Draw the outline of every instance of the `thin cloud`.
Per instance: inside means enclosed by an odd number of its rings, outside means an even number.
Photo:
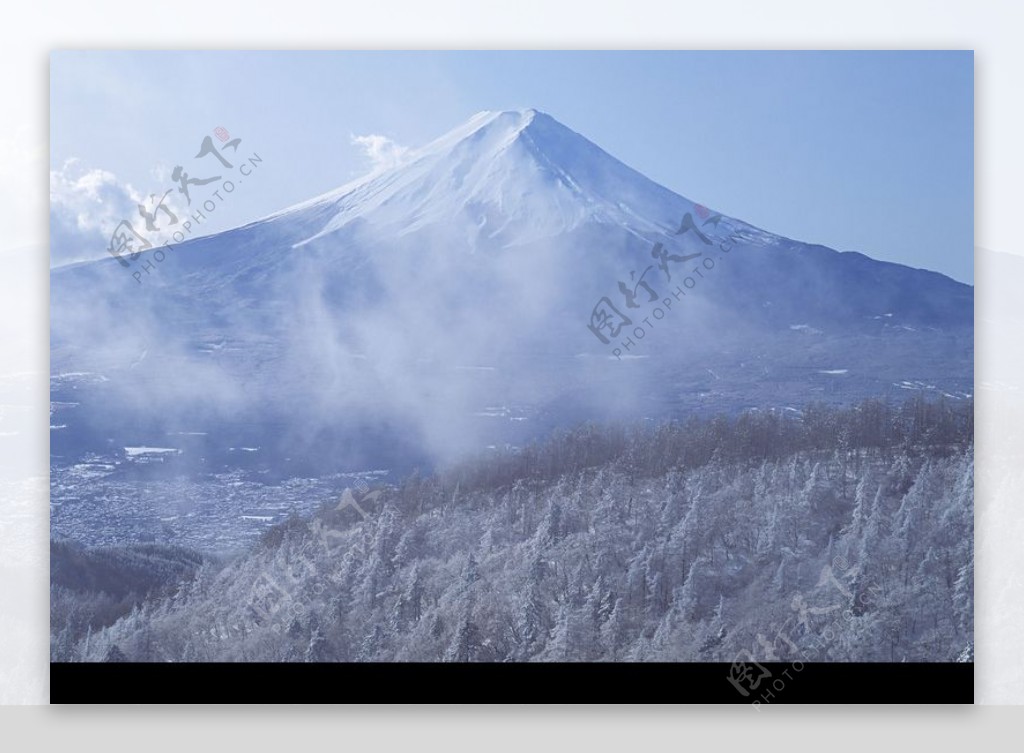
[[[163,191],[151,195],[138,191],[129,183],[123,182],[112,172],[98,168],[87,168],[78,160],[73,158],[65,162],[60,169],[50,172],[51,267],[78,261],[100,258],[105,254],[110,235],[121,221],[128,220],[141,233],[146,223],[140,213],[140,205],[150,210],[163,198]],[[180,217],[185,209],[177,206],[173,192],[162,203]]]
[[[370,134],[366,135],[351,135],[351,143],[361,149],[375,171],[399,165],[409,150],[407,147],[400,145],[388,137],[378,134]]]

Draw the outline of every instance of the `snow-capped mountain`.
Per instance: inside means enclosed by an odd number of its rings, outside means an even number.
[[[365,222],[389,237],[399,238],[431,228],[465,222],[473,229],[467,240],[470,251],[521,246],[574,231],[592,223],[619,228],[642,237],[676,231],[682,206],[692,210],[696,206],[646,178],[544,113],[534,110],[481,113],[450,133],[410,154],[398,167],[361,179],[268,219],[317,231],[296,246],[324,238],[354,223]],[[775,239],[765,233],[766,242]]]
[[[786,239],[700,205],[647,179],[545,113],[529,110],[482,113],[391,167],[240,228],[179,244],[157,264],[148,250],[127,270],[112,259],[55,269],[51,275],[54,454],[72,457],[101,446],[167,446],[169,433],[203,432],[212,439],[192,456],[213,457],[220,446],[260,447],[263,453],[330,464],[367,463],[376,468],[439,460],[536,435],[584,419],[646,419],[756,407],[796,409],[814,399],[846,403],[869,395],[905,397],[919,391],[960,399],[972,394],[973,289],[941,275]],[[130,275],[148,260],[155,268],[138,282]]]

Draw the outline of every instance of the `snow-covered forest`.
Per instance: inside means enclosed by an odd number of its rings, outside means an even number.
[[[434,474],[347,496],[308,519],[295,518],[270,530],[252,551],[226,561],[161,546],[90,549],[54,542],[51,612],[52,659],[78,661],[730,661],[742,655],[760,660],[948,661],[969,656],[973,642],[973,405],[968,401],[930,403],[918,398],[901,405],[872,400],[846,410],[815,403],[800,412],[752,411],[741,415],[634,427],[582,426],[526,448],[496,452]]]

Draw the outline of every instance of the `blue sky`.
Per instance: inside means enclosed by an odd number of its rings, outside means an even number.
[[[207,232],[235,226],[334,188],[369,170],[373,159],[365,136],[384,136],[401,146],[418,147],[481,111],[533,107],[545,111],[654,180],[691,199],[785,236],[937,271],[973,283],[973,55],[969,52],[408,52],[57,52],[51,56],[51,219],[54,263],[101,255],[111,228],[136,199],[172,188],[172,167],[192,161],[204,136],[220,125],[242,140],[239,150],[263,157],[258,175],[207,220]]]

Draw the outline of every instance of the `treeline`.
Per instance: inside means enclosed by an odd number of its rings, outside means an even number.
[[[814,402],[799,411],[790,409],[752,410],[734,417],[724,416],[628,426],[585,424],[569,430],[557,430],[549,439],[518,449],[507,449],[459,463],[431,477],[430,481],[448,490],[458,483],[465,491],[498,489],[520,480],[551,481],[565,475],[612,463],[632,475],[659,475],[672,470],[697,469],[711,462],[749,462],[781,459],[799,452],[843,450],[878,450],[890,460],[895,452],[925,449],[930,453],[952,452],[973,442],[973,401],[931,401],[917,397],[898,404],[871,398],[849,408]],[[416,477],[405,485],[415,488],[423,481]]]

